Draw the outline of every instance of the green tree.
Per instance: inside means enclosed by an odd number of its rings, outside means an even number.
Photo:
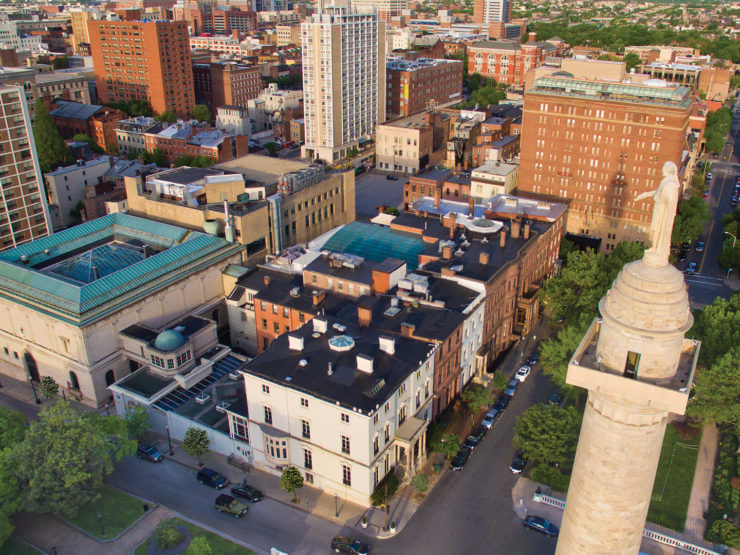
[[[35,103],[35,113],[33,127],[34,139],[42,173],[46,173],[60,166],[64,166],[69,165],[75,162],[74,156],[63,140],[56,125],[50,115],[43,100]]]
[[[207,156],[201,155],[185,155],[175,160],[174,165],[177,167],[183,166],[187,166],[203,168],[208,167],[214,164],[215,160]]]
[[[62,69],[67,69],[69,66],[69,60],[67,56],[60,56],[62,57],[57,57],[52,60],[52,66],[55,70]]]
[[[432,444],[430,444],[432,451],[442,454],[446,458],[452,457],[459,451],[461,443],[459,437],[455,434],[445,434]]]
[[[423,493],[427,491],[430,483],[430,479],[428,475],[421,473],[417,473],[412,479],[411,483],[415,490],[419,493]]]
[[[144,435],[151,427],[149,417],[145,409],[141,405],[137,405],[135,408],[125,415],[124,419],[126,423],[128,431],[130,437],[137,439],[141,439]]]
[[[135,452],[137,442],[129,440],[125,422],[117,416],[102,417],[94,413],[79,413],[66,401],[60,401],[39,413],[39,419],[32,422],[23,440],[9,453],[8,458],[19,484],[19,500],[24,510],[40,513],[50,512],[67,516],[74,516],[80,508],[94,501],[99,497],[104,478],[113,472],[115,462]]]
[[[83,142],[87,143],[90,147],[92,151],[98,154],[104,154],[105,150],[92,139],[89,135],[85,134],[77,134],[72,137],[73,141]]]
[[[494,373],[493,384],[494,390],[499,391],[499,392],[504,390],[507,384],[507,379],[504,373],[500,371]]]
[[[708,205],[704,200],[697,196],[693,196],[688,199],[680,201],[672,232],[671,243],[677,245],[686,242],[690,242],[697,238],[703,231],[704,224],[710,219],[711,215]]]
[[[25,417],[21,412],[9,409],[4,406],[0,406],[0,451],[14,447],[23,440],[27,431],[27,423]]]
[[[481,88],[483,80],[482,75],[476,72],[470,76],[468,83],[468,89],[471,93]]]
[[[271,156],[275,155],[278,150],[278,146],[276,142],[270,141],[265,144],[264,147],[268,152],[270,156]]]
[[[476,413],[488,406],[491,400],[491,394],[487,389],[478,384],[473,384],[462,393],[462,398],[466,403],[470,412],[472,424],[475,422]]]
[[[728,300],[718,296],[711,305],[705,306],[703,310],[696,315],[694,325],[689,332],[690,336],[702,341],[699,357],[699,363],[709,367],[736,345],[740,345],[740,292],[736,292]]]
[[[738,372],[738,362],[740,358],[740,347],[735,346],[708,368],[698,369],[695,381],[695,393],[688,406],[688,413],[693,416],[713,421],[720,425],[725,425],[731,427],[735,434],[740,434],[740,372]]]
[[[153,112],[150,106],[146,100],[133,99],[125,102],[115,103],[105,103],[106,106],[118,109],[124,112],[131,117],[146,116],[152,116]]]
[[[201,464],[201,457],[209,452],[210,441],[207,433],[205,429],[194,427],[189,427],[186,432],[183,442],[183,447],[187,454],[197,457],[199,467]]]
[[[177,121],[177,116],[169,110],[166,110],[161,113],[153,117],[157,121],[171,124]]]
[[[167,167],[168,165],[166,156],[163,151],[159,149],[155,149],[151,154],[147,151],[143,151],[141,155],[142,157],[142,162],[145,164],[150,164],[155,163],[159,167]]]
[[[171,520],[167,520],[160,523],[155,530],[153,534],[156,545],[160,550],[164,551],[172,549],[177,547],[185,541],[185,536],[175,521]]]
[[[626,65],[626,69],[628,72],[635,68],[639,67],[642,63],[641,59],[640,59],[639,55],[633,52],[630,52],[625,55],[623,60]]]
[[[188,548],[184,551],[185,555],[209,555],[213,554],[213,550],[209,544],[206,537],[202,536],[197,536],[190,541]]]
[[[285,467],[280,478],[280,489],[293,495],[292,502],[297,503],[297,497],[296,493],[304,484],[304,480],[302,475],[298,469],[294,466],[288,465],[290,466]]]
[[[207,105],[199,104],[194,106],[191,112],[192,118],[205,123],[211,123],[212,119],[212,114],[210,109]]]
[[[5,448],[0,453],[0,548],[10,536],[14,530],[14,526],[11,518],[15,512],[19,509],[20,504],[19,495],[19,483],[14,471],[12,464],[9,459],[10,448]]]
[[[545,464],[551,464],[566,468],[571,468],[577,445],[582,415],[573,407],[563,408],[551,405],[536,405],[529,408],[517,418],[514,434],[514,444],[525,452],[527,456]]]
[[[590,319],[584,317],[583,321],[577,320],[567,325],[558,331],[556,338],[548,339],[541,344],[540,361],[544,373],[550,376],[558,388],[565,390],[571,387],[566,382],[568,364],[575,350],[578,346],[590,323]]]
[[[39,392],[42,398],[49,399],[54,399],[58,394],[59,386],[53,378],[49,376],[43,376],[40,382],[39,387]]]

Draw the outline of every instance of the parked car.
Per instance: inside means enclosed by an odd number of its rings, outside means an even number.
[[[510,471],[515,474],[520,474],[526,466],[528,458],[522,453],[520,452],[514,455],[514,457],[510,466]]]
[[[450,469],[454,471],[461,471],[470,456],[471,450],[463,447],[458,452],[450,463]]]
[[[522,383],[526,381],[529,376],[531,372],[531,367],[526,365],[519,368],[514,377],[514,379]]]
[[[702,197],[703,199],[707,199],[709,193],[706,190],[702,192]]]
[[[696,273],[697,269],[697,263],[694,261],[690,261],[687,266],[684,272],[688,275],[693,275]]]
[[[228,479],[223,476],[214,470],[206,467],[203,467],[197,474],[197,478],[200,483],[216,489],[221,489],[228,485]]]
[[[253,503],[259,502],[264,497],[263,493],[259,490],[251,486],[250,486],[245,482],[241,484],[231,488],[231,493],[236,496],[247,500]]]
[[[702,241],[697,241],[695,247],[696,252],[703,252],[705,247],[705,243]]]
[[[551,395],[548,400],[549,405],[550,404],[559,405],[562,400],[562,396],[560,392],[556,390]]]
[[[480,426],[474,430],[468,436],[463,443],[463,447],[470,449],[472,451],[483,439],[487,431],[486,427]]]
[[[710,172],[706,174],[706,181],[711,181],[712,177],[712,173]]]
[[[510,397],[503,395],[505,396],[500,396],[496,401],[493,406],[493,409],[495,409],[499,411],[499,413],[506,409],[507,408],[510,401]]]
[[[678,255],[677,256],[677,261],[679,262],[683,262],[687,260],[687,253],[684,251],[679,251]]]
[[[490,408],[486,413],[483,418],[481,422],[481,426],[482,426],[486,429],[490,429],[494,425],[496,421],[499,417],[502,411],[494,408]]]
[[[139,443],[137,449],[137,456],[145,460],[156,463],[164,460],[164,455],[158,450],[153,446],[143,443]]]
[[[557,527],[547,520],[541,517],[529,515],[523,520],[523,526],[545,534],[551,537],[555,537],[558,535],[559,531]]]
[[[504,392],[504,394],[510,397],[513,397],[520,382],[515,378],[512,378],[508,383],[506,388]]]
[[[539,357],[539,353],[535,352],[530,355],[530,356],[527,362],[528,365],[532,366],[537,363]]]
[[[353,555],[369,555],[370,551],[370,547],[357,539],[346,537],[342,537],[338,536],[333,538],[331,542],[331,549],[338,553],[341,552],[349,553]]]
[[[394,175],[390,175],[390,174],[386,176],[386,179],[389,180],[397,181],[398,179],[398,177]]]
[[[226,512],[232,514],[237,518],[247,513],[248,507],[238,501],[233,497],[225,494],[220,494],[215,501],[215,507],[220,512]]]

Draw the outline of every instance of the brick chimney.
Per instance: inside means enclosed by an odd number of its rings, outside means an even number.
[[[457,221],[457,216],[455,212],[454,212],[450,214],[449,219],[449,224],[450,228],[449,233],[450,239],[453,239],[454,237]]]
[[[271,279],[269,275],[265,275],[264,278],[264,284],[265,286],[269,286]]]
[[[512,220],[511,223],[511,235],[513,239],[515,238],[519,238],[521,227],[521,222],[517,220]]]
[[[528,40],[529,42],[533,42],[537,41],[537,33],[533,31],[528,33]]]
[[[525,223],[523,231],[523,238],[525,239],[529,239],[530,233],[530,223],[528,222],[526,223]]]
[[[372,310],[370,306],[364,305],[358,305],[357,309],[358,319],[358,323],[359,327],[369,327],[371,323],[372,317]]]
[[[503,248],[506,246],[506,231],[505,229],[501,229],[500,234],[500,247]]]
[[[452,257],[452,246],[448,245],[447,245],[443,247],[442,254],[443,259],[450,260]]]
[[[318,290],[312,292],[312,298],[313,306],[318,306],[326,297],[326,292],[324,291],[316,291]]]
[[[435,186],[434,195],[434,206],[435,210],[440,208],[441,198],[441,186]]]
[[[481,251],[479,255],[479,263],[482,265],[488,265],[490,260],[490,254],[485,251]]]
[[[470,218],[474,218],[475,198],[471,196],[470,197],[469,195],[468,208],[468,215]]]
[[[401,325],[401,333],[403,337],[412,337],[415,331],[415,325],[410,323],[404,322]]]

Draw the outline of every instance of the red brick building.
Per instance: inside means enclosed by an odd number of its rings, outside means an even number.
[[[494,78],[498,83],[520,86],[524,85],[524,75],[530,69],[543,65],[547,56],[562,56],[562,51],[558,44],[547,42],[529,42],[524,44],[504,41],[481,41],[468,46],[468,70],[470,74],[478,73],[484,77]]]
[[[230,133],[224,133],[209,126],[196,126],[189,123],[177,123],[170,126],[158,133],[144,133],[146,151],[152,153],[156,150],[162,151],[170,164],[184,156],[205,156],[213,159],[215,163],[225,162],[249,153],[248,137],[244,135],[238,135]]]
[[[262,84],[259,67],[238,64],[233,62],[194,62],[192,66],[195,97],[196,104],[203,104],[211,108],[214,115],[218,107],[227,105],[232,106],[247,106],[247,101],[258,97],[262,89]]]
[[[195,103],[187,22],[177,21],[98,21],[90,20],[88,26],[99,98],[102,103],[123,102],[134,99],[143,99],[148,101],[156,114],[169,111],[181,117],[187,117]]]
[[[462,100],[462,84],[463,62],[459,60],[431,59],[408,60],[396,59],[387,62],[386,67],[387,97],[387,107],[386,111],[389,117],[400,116],[406,116],[429,109],[430,102],[434,101],[437,105],[441,105]]]
[[[64,139],[70,139],[77,134],[85,134],[91,137],[100,146],[108,152],[115,152],[117,147],[117,140],[115,130],[118,121],[127,117],[125,113],[113,108],[96,105],[85,104],[61,100],[57,100],[53,104],[50,114]]]

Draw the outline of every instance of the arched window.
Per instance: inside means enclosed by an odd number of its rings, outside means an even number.
[[[111,385],[115,382],[115,378],[113,370],[108,370],[110,371],[106,372],[105,377],[106,387],[107,387]]]
[[[78,379],[76,373],[70,370],[69,374],[70,382],[70,388],[75,389],[79,390],[80,388]]]
[[[38,382],[40,381],[40,377],[35,359],[29,352],[25,352],[23,356],[24,364],[28,373],[28,375],[32,381]]]
[[[496,57],[494,54],[490,54],[492,55],[489,55],[487,61],[489,65],[495,65],[496,61]]]
[[[502,55],[501,58],[501,65],[504,66],[508,66],[509,62],[509,60],[508,55]]]

